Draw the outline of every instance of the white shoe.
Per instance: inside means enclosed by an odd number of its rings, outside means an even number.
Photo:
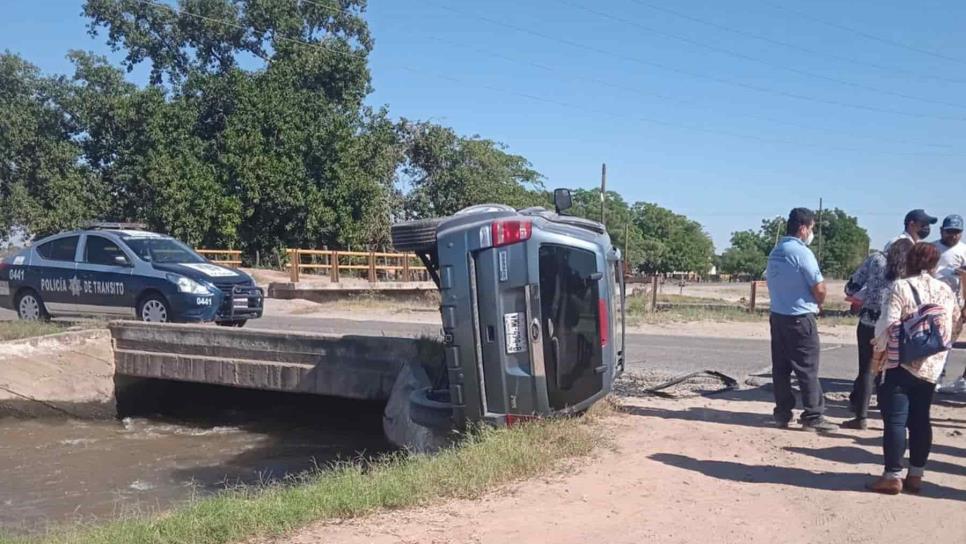
[[[966,377],[962,376],[951,383],[946,384],[942,384],[937,387],[937,392],[944,394],[957,394],[966,393]]]

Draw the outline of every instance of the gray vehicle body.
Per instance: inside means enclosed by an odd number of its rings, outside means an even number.
[[[624,343],[622,259],[601,224],[537,208],[517,211],[505,206],[489,205],[470,208],[441,221],[436,232],[436,254],[426,259],[438,269],[446,368],[434,374],[432,386],[412,392],[412,420],[427,426],[433,422],[419,420],[419,414],[429,408],[449,413],[449,422],[457,428],[475,420],[500,425],[527,418],[581,412],[608,394],[623,369]],[[521,224],[526,224],[527,239],[501,245],[494,238],[494,225]]]

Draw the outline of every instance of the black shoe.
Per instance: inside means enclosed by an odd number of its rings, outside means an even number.
[[[868,429],[868,423],[867,418],[856,418],[843,422],[840,427],[845,429],[866,430]]]
[[[817,432],[832,432],[839,429],[839,426],[822,418],[823,419],[810,420],[802,422],[802,429],[806,431]]]

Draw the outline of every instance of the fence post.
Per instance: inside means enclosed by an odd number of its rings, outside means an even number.
[[[329,259],[330,272],[330,276],[331,282],[335,283],[339,283],[339,256],[338,251],[333,250],[330,254]]]
[[[655,313],[657,309],[658,287],[658,275],[655,274],[652,278],[652,290],[651,311]]]
[[[290,279],[292,283],[298,283],[300,280],[300,253],[298,249],[288,249],[290,264]]]
[[[376,263],[374,251],[370,250],[368,257],[368,280],[370,283],[374,283],[377,281],[376,272]]]
[[[410,254],[404,252],[402,261],[403,273],[403,281],[408,282],[412,281],[410,273]]]
[[[757,294],[758,282],[753,280],[751,284],[751,288],[748,311],[751,313],[754,313],[756,309],[757,298]]]

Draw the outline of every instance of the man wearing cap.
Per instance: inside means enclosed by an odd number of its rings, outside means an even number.
[[[922,209],[915,209],[906,214],[904,223],[905,229],[901,234],[887,243],[884,249],[887,252],[892,243],[900,239],[904,238],[916,243],[927,238],[930,234],[932,225],[938,223],[938,218],[929,215]]]
[[[935,273],[935,277],[950,286],[955,294],[960,308],[964,308],[965,302],[961,277],[966,269],[966,245],[961,240],[964,224],[963,218],[959,215],[950,215],[944,219],[941,230],[941,239],[933,243],[939,250],[941,256]],[[942,393],[959,393],[966,392],[966,374],[952,383],[939,385],[937,390]],[[961,332],[963,315],[954,330],[954,339]]]

